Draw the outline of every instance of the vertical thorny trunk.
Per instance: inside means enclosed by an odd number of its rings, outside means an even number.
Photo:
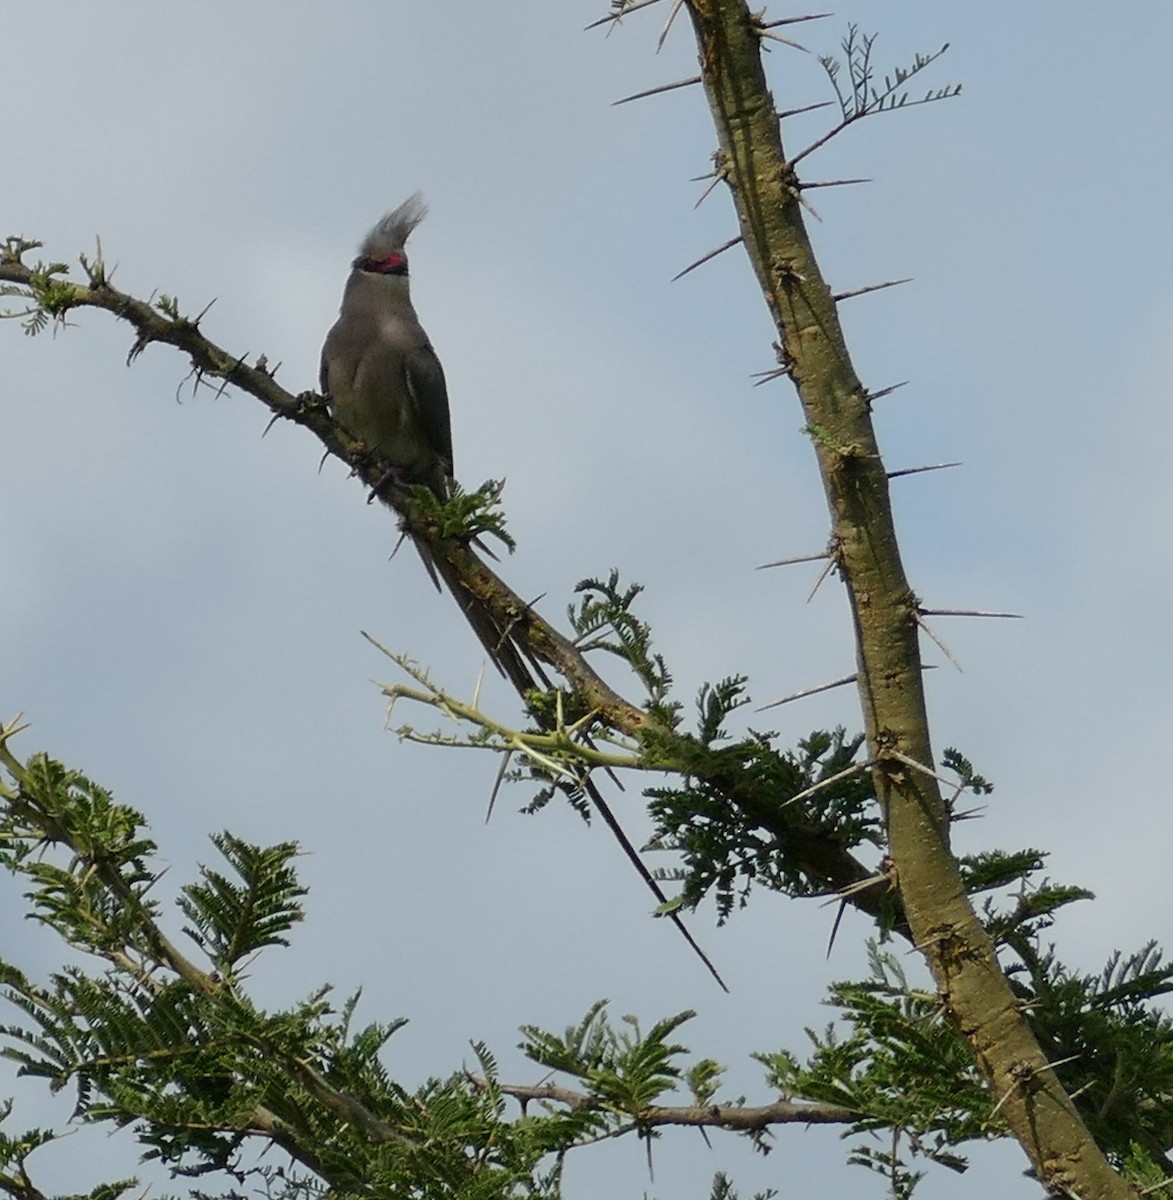
[[[886,813],[890,857],[915,942],[927,958],[943,1002],[969,1044],[1006,1120],[1050,1193],[1088,1200],[1134,1195],[1133,1189],[1112,1171],[1048,1065],[998,965],[993,945],[967,899],[949,843],[947,815],[935,779],[907,763],[933,764],[918,643],[917,600],[904,574],[890,506],[887,479],[875,438],[868,393],[856,375],[842,336],[834,300],[815,262],[800,210],[798,180],[782,148],[780,124],[763,72],[757,21],[742,0],[687,0],[699,47],[703,81],[720,139],[721,161],[736,204],[743,241],[773,316],[815,448],[831,516],[831,552],[848,591],[857,646],[859,688],[878,795]]]

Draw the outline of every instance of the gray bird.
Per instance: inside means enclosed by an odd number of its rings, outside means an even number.
[[[448,495],[453,468],[449,405],[443,368],[411,304],[405,241],[427,212],[418,192],[382,218],[363,241],[346,284],[339,318],[329,332],[322,350],[320,384],[338,423],[392,468],[391,477],[401,484],[425,483],[442,500]]]
[[[428,211],[418,192],[383,217],[363,240],[345,287],[339,318],[329,331],[322,352],[319,384],[337,422],[389,468],[376,491],[392,481],[399,485],[426,484],[441,501],[449,495],[454,473],[449,405],[443,368],[411,304],[405,241]],[[536,684],[508,630],[503,629],[484,602],[467,591],[454,568],[419,539],[413,539],[435,584],[444,579],[494,663],[521,690]]]

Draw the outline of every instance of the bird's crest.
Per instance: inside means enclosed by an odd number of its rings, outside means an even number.
[[[414,229],[425,217],[428,208],[417,191],[397,207],[385,214],[368,234],[360,248],[360,255],[377,259],[403,250],[406,240]]]

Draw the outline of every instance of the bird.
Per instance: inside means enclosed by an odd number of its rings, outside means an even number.
[[[418,191],[380,218],[361,243],[345,286],[339,316],[327,335],[321,354],[320,388],[336,423],[388,467],[372,493],[380,494],[387,485],[408,487],[422,483],[442,502],[452,494],[454,475],[450,406],[443,367],[411,302],[406,241],[428,212]],[[437,589],[444,580],[494,664],[522,692],[536,686],[534,675],[525,661],[528,657],[482,599],[469,592],[456,569],[419,537],[411,537]]]
[[[378,221],[361,244],[345,286],[339,317],[327,335],[321,355],[320,389],[336,422],[388,467],[372,493],[381,495],[385,486],[425,484],[441,502],[451,495],[454,475],[450,410],[444,369],[411,303],[406,240],[427,214],[426,207],[418,191]],[[522,694],[551,684],[540,664],[515,637],[513,625],[503,624],[483,600],[468,590],[456,568],[417,536],[412,538],[438,589],[443,578],[492,661]],[[665,896],[588,774],[580,782],[660,904],[667,904]],[[669,916],[723,989],[728,990],[716,969],[676,914]],[[534,709],[540,725],[550,724]]]
[[[346,283],[339,317],[326,337],[321,356],[320,383],[336,421],[390,467],[389,476],[401,485],[426,484],[441,501],[450,494],[453,468],[452,440],[448,392],[442,366],[411,302],[406,240],[428,212],[420,194],[416,193],[382,217],[363,239]]]

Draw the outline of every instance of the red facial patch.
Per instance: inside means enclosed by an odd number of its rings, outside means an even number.
[[[403,254],[395,252],[381,258],[377,258],[370,256],[364,256],[357,259],[354,265],[360,270],[371,273],[390,274],[407,274],[407,260]]]

